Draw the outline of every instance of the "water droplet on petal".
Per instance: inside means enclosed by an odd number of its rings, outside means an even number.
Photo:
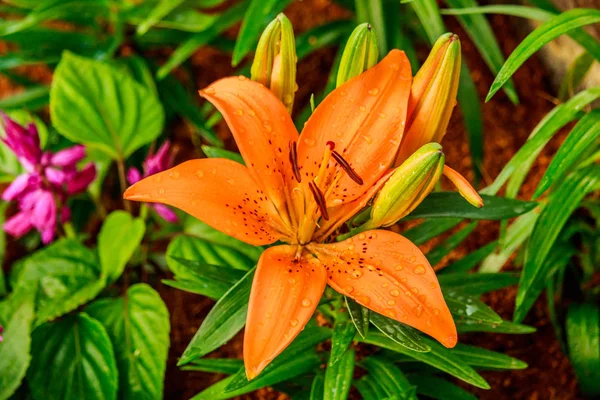
[[[311,146],[311,147],[315,145],[315,139],[311,137],[307,137],[303,139],[303,141],[306,145]]]
[[[424,266],[425,265],[420,264],[416,266],[415,267],[413,271],[413,272],[418,275],[422,275],[425,274],[426,270]]]
[[[248,115],[253,116],[257,115],[256,114],[254,110],[250,109],[248,111]]]
[[[297,281],[293,278],[289,278],[291,279],[288,279],[288,282],[291,284],[295,284],[296,282]]]
[[[238,79],[241,81],[243,81],[247,79],[245,76],[241,75],[237,77],[239,78]]]
[[[359,108],[361,112],[365,112],[366,111],[366,107],[363,105],[362,104]]]
[[[395,268],[396,271],[401,271],[403,268],[403,266],[399,264],[399,266],[398,264]]]
[[[395,71],[398,71],[399,69],[399,65],[395,63],[394,63],[390,65],[390,68]]]
[[[294,327],[298,325],[298,323],[299,323],[297,319],[293,319],[290,321],[290,325]]]
[[[362,276],[362,272],[359,270],[353,270],[351,274],[354,278],[360,278]]]
[[[312,301],[306,298],[304,299],[303,299],[301,304],[302,304],[303,307],[309,307],[312,303]]]
[[[244,111],[240,108],[239,108],[234,111],[234,115],[236,115],[240,116],[244,115]]]
[[[375,96],[379,94],[379,89],[377,88],[373,88],[368,91],[368,94],[372,96]]]
[[[400,294],[399,290],[395,289],[394,289],[390,291],[390,295],[394,296],[395,297],[399,296]]]
[[[396,301],[392,299],[391,299],[387,301],[387,304],[391,306],[396,304]]]
[[[352,286],[348,286],[344,288],[345,292],[349,294],[353,292],[354,291],[354,287]]]
[[[362,138],[369,144],[373,143],[372,142],[372,140],[371,136],[367,135],[363,135]]]
[[[362,233],[358,235],[358,239],[363,240],[367,237],[366,236],[364,233]]]
[[[413,310],[416,316],[419,317],[422,315],[423,311],[423,306],[421,305],[417,305]]]

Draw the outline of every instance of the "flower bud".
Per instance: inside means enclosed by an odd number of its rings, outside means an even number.
[[[290,113],[293,107],[295,92],[297,90],[296,77],[296,65],[297,59],[294,34],[292,24],[286,16],[281,13],[268,25],[260,38],[253,63],[251,69],[251,76],[252,80],[262,83],[272,91],[284,104]]]
[[[463,176],[453,169],[447,166],[444,166],[443,175],[447,177],[454,185],[457,189],[462,197],[467,200],[470,204],[478,208],[482,208],[484,204],[481,196],[477,192]]]
[[[394,165],[399,165],[424,144],[431,142],[440,142],[445,134],[456,101],[461,63],[461,47],[457,34],[446,33],[437,40],[427,59],[414,78],[409,99],[405,131],[396,160]]]
[[[337,76],[336,85],[338,87],[347,81],[374,66],[378,60],[378,46],[375,32],[368,23],[363,23],[354,29],[347,42],[343,52]]]
[[[392,225],[415,209],[433,189],[442,174],[445,159],[441,146],[437,143],[428,143],[419,149],[395,170],[378,194],[373,204],[371,212],[371,219],[368,223],[370,229]]]

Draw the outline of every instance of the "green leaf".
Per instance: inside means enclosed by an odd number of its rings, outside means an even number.
[[[32,362],[27,374],[30,389],[34,399],[39,400],[67,400],[71,399],[76,400],[84,399],[89,400],[107,400],[116,399],[118,384],[118,373],[112,346],[109,337],[104,328],[99,322],[84,313],[70,315],[59,321],[42,325],[33,332],[32,341]]]
[[[489,369],[522,369],[527,368],[527,364],[524,362],[504,354],[492,351],[479,347],[467,345],[459,343],[453,350],[453,353],[458,356],[464,361],[473,367]]]
[[[98,252],[101,266],[108,283],[116,281],[121,275],[127,263],[135,251],[140,245],[145,232],[145,222],[140,218],[133,218],[129,213],[122,211],[113,211],[106,219],[98,235]]]
[[[355,24],[353,21],[343,20],[337,20],[318,26],[298,35],[296,39],[296,50],[298,59],[302,59],[317,50],[326,47],[336,45],[354,28]]]
[[[424,342],[421,335],[414,328],[391,319],[374,312],[370,312],[370,319],[374,326],[386,336],[398,344],[407,348],[415,352],[427,352],[431,350],[429,346]]]
[[[583,117],[572,130],[562,144],[552,160],[534,193],[533,199],[537,198],[544,192],[561,176],[570,170],[576,163],[582,159],[585,152],[594,145],[600,135],[600,110],[594,110]]]
[[[27,109],[31,111],[36,111],[44,107],[49,103],[50,95],[50,88],[46,86],[38,86],[29,88],[17,94],[3,98],[0,102],[0,109],[6,111],[20,109]]]
[[[77,241],[66,239],[62,239],[27,258],[24,262],[19,274],[15,290],[21,288],[26,290],[39,284],[39,290],[36,302],[36,326],[72,311],[95,297],[105,286],[105,277],[102,273],[96,254]]]
[[[211,310],[194,336],[181,357],[178,363],[179,366],[186,364],[211,352],[225,343],[241,330],[245,324],[252,281],[254,274],[254,269],[252,269],[228,291],[223,295]]]
[[[324,391],[324,400],[346,400],[351,386],[352,378],[354,371],[354,365],[355,353],[353,349],[349,349],[339,361],[332,365],[328,365],[325,372]]]
[[[232,65],[237,66],[244,57],[252,50],[256,47],[260,35],[267,25],[289,4],[291,0],[251,0],[244,17],[235,45],[232,57]]]
[[[163,18],[184,2],[186,0],[160,0],[153,8],[148,14],[147,12],[145,19],[138,24],[136,31],[136,35],[143,35]]]
[[[414,375],[410,377],[410,382],[417,386],[417,393],[429,397],[440,400],[477,400],[477,397],[461,388],[441,378],[435,376],[421,375]]]
[[[478,14],[498,14],[515,16],[540,21],[546,21],[552,18],[556,14],[539,8],[519,5],[484,5],[486,6],[471,7],[447,9],[440,10],[442,15],[453,15],[457,16],[461,15]]]
[[[426,254],[426,256],[431,265],[435,265],[442,261],[442,259],[463,242],[473,231],[477,227],[477,223],[476,221],[469,224],[439,244]]]
[[[362,306],[352,299],[348,297],[345,297],[345,300],[348,311],[352,321],[358,333],[363,337],[365,337],[368,331],[369,325],[369,318],[370,312],[368,308]]]
[[[455,321],[458,333],[479,332],[490,332],[504,334],[528,334],[536,332],[536,328],[529,326],[520,324],[509,321],[503,321],[498,324],[481,323],[469,321]]]
[[[517,284],[519,280],[518,274],[512,273],[454,273],[452,274],[443,274],[438,276],[438,280],[443,290],[448,291],[454,290],[469,295],[480,295],[492,291],[500,289]]]
[[[20,385],[25,375],[31,359],[30,353],[31,341],[31,328],[34,317],[34,311],[35,291],[30,291],[23,290],[13,292],[10,297],[0,303],[0,325],[4,330],[2,334],[3,340],[0,344],[0,385],[0,399],[8,399],[17,389]]]
[[[221,373],[231,375],[237,373],[243,366],[243,360],[239,359],[225,358],[201,358],[193,361],[188,365],[181,367],[182,370],[207,372],[214,373]]]
[[[487,102],[508,80],[514,73],[527,59],[544,45],[554,39],[577,28],[588,25],[600,22],[600,10],[592,9],[576,8],[578,9],[572,9],[554,17],[541,25],[537,28],[523,40],[511,54],[497,75],[491,87],[486,99]]]
[[[390,339],[378,333],[370,333],[366,339],[361,339],[362,342],[374,345],[406,355],[416,360],[432,366],[470,384],[483,389],[489,389],[490,387],[484,379],[474,370],[458,357],[453,354],[451,350],[447,349],[440,344],[430,339],[423,339],[431,348],[431,352],[416,352],[398,344]]]
[[[514,197],[531,166],[544,147],[556,132],[570,122],[577,118],[581,110],[586,106],[600,97],[600,87],[595,87],[583,91],[574,96],[566,102],[557,106],[540,121],[530,135],[529,139],[524,144],[504,167],[493,183],[481,192],[492,195],[497,193],[507,180],[513,176],[510,182],[515,181],[514,187],[510,191],[511,197]]]
[[[498,241],[493,241],[478,249],[470,253],[461,259],[454,262],[443,269],[440,273],[439,277],[454,274],[458,274],[465,273],[471,270],[481,262],[495,250],[498,244]]]
[[[91,316],[99,321],[105,327],[114,348],[119,374],[119,399],[163,399],[163,384],[169,345],[169,332],[170,328],[169,315],[167,308],[157,292],[146,284],[137,284],[130,287],[124,297],[103,299],[93,302],[86,310]]]
[[[170,72],[181,64],[191,56],[196,50],[212,41],[216,38],[223,32],[228,29],[236,23],[240,21],[248,7],[248,1],[243,1],[232,6],[219,15],[212,25],[205,30],[197,33],[191,36],[175,50],[165,64],[160,67],[157,72],[157,78],[160,80],[166,77]]]
[[[430,219],[427,219],[420,224],[403,232],[403,235],[417,245],[423,244],[437,236],[451,229],[459,224],[463,220],[460,218],[434,218]]]
[[[353,382],[353,384],[358,390],[364,399],[386,399],[386,394],[383,388],[369,375],[366,375],[358,380]]]
[[[483,195],[481,196],[485,205],[481,208],[477,208],[471,205],[456,192],[433,192],[412,212],[404,219],[454,217],[455,218],[466,218],[480,220],[501,220],[518,216],[527,212],[534,208],[538,204],[535,202],[528,202],[508,198]]]
[[[600,310],[597,305],[587,304],[572,304],[568,310],[566,320],[566,329],[569,352],[569,356],[577,376],[579,385],[583,393],[589,396],[596,396],[600,395]]]
[[[54,125],[60,133],[72,141],[101,149],[114,159],[125,159],[141,146],[157,138],[162,130],[164,122],[164,112],[160,103],[151,90],[137,82],[127,74],[110,65],[88,59],[66,52],[54,74],[51,92],[50,108],[51,116]]]
[[[458,16],[458,20],[469,36],[477,48],[482,57],[494,75],[498,73],[501,67],[505,62],[503,54],[499,46],[494,33],[486,18],[482,15],[476,14],[465,14]],[[447,0],[448,5],[455,9],[474,7],[479,6],[475,0]],[[504,88],[507,95],[513,104],[518,104],[519,101],[517,93],[512,82],[509,80]]]
[[[480,323],[497,324],[502,323],[502,318],[484,303],[476,297],[467,295],[453,290],[447,290],[442,293],[444,293],[444,297],[450,311],[455,318],[456,322],[472,321]]]
[[[227,150],[215,147],[209,146],[202,146],[202,149],[206,156],[212,158],[225,158],[239,163],[245,165],[245,163],[241,155],[241,154]]]
[[[379,53],[382,55],[388,54],[389,48],[386,35],[385,13],[386,5],[384,7],[383,0],[355,0],[357,23],[369,23],[373,28],[377,37],[377,42],[379,49]]]
[[[352,342],[357,331],[352,321],[348,319],[337,319],[334,324],[334,328],[332,338],[330,359],[329,360],[329,365],[332,365],[338,362],[345,354]]]
[[[383,358],[375,356],[370,356],[363,359],[359,365],[368,371],[370,375],[377,384],[382,387],[388,396],[398,395],[403,399],[416,399],[415,388],[409,381],[399,368],[391,362]]]
[[[594,63],[595,59],[590,53],[586,51],[579,55],[573,62],[567,71],[561,83],[557,96],[559,100],[563,102],[573,95],[575,91],[580,85]]]
[[[527,289],[532,286],[540,285],[545,277],[541,274],[547,271],[543,266],[564,225],[586,195],[600,187],[600,166],[593,165],[579,170],[567,177],[559,187],[553,192],[551,200],[541,213],[535,224],[533,232],[527,246],[525,256],[525,263],[521,276],[516,302],[514,320],[518,322],[522,321],[527,311],[526,300]]]

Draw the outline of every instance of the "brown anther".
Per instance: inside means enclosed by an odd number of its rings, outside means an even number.
[[[317,186],[313,181],[309,182],[309,187],[312,193],[313,197],[319,208],[321,212],[322,217],[326,220],[329,220],[325,198],[322,192]]]
[[[332,155],[332,156],[342,169],[347,173],[349,177],[359,185],[363,185],[363,181],[361,177],[354,171],[350,165],[338,152],[334,151],[333,150]]]
[[[335,142],[331,141],[326,142],[326,144],[329,148],[331,152],[332,151],[335,149]]]
[[[296,142],[290,142],[290,145],[289,158],[295,178],[299,184],[301,181],[301,176],[298,164],[297,157],[297,153]]]

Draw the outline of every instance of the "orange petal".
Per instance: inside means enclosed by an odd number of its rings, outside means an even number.
[[[311,245],[311,249],[326,267],[329,285],[337,291],[374,311],[414,327],[431,336],[447,347],[454,347],[457,341],[456,327],[444,299],[434,271],[421,251],[409,240],[393,232],[381,230],[370,230],[336,244]]]
[[[273,201],[280,212],[285,213],[287,193],[291,191],[289,187],[293,181],[293,173],[289,160],[289,147],[291,142],[297,140],[298,134],[289,114],[279,99],[268,89],[263,85],[240,76],[221,79],[215,82],[205,89],[200,91],[200,95],[212,103],[222,114],[232,132],[241,153],[252,175]]]
[[[335,150],[339,152],[364,181],[362,186],[352,180],[345,173],[328,198],[328,204],[339,204],[353,201],[366,191],[385,173],[392,162],[402,138],[405,123],[412,76],[409,62],[404,53],[398,50],[392,50],[380,63],[334,90],[317,108],[303,129],[298,146],[298,158],[303,176],[310,177],[316,176],[328,141],[335,142]],[[328,177],[331,182],[334,173],[340,170],[332,159],[329,164]]]
[[[274,207],[243,165],[227,159],[198,159],[185,162],[171,169],[153,175],[138,182],[127,189],[124,194],[124,198],[130,200],[166,204],[176,207],[201,220],[216,229],[252,245],[261,245],[273,243],[283,237],[276,229],[282,225]]]
[[[268,248],[260,257],[255,274],[251,291],[244,340],[244,360],[247,377],[253,379],[279,354],[285,349],[302,330],[313,314],[320,300],[326,284],[325,270],[314,257],[305,252],[300,258],[296,259],[297,246],[282,245]]]
[[[462,175],[455,170],[445,165],[443,171],[443,175],[450,179],[453,184],[455,185],[462,197],[466,199],[470,204],[478,208],[485,206],[481,197],[478,193]]]

